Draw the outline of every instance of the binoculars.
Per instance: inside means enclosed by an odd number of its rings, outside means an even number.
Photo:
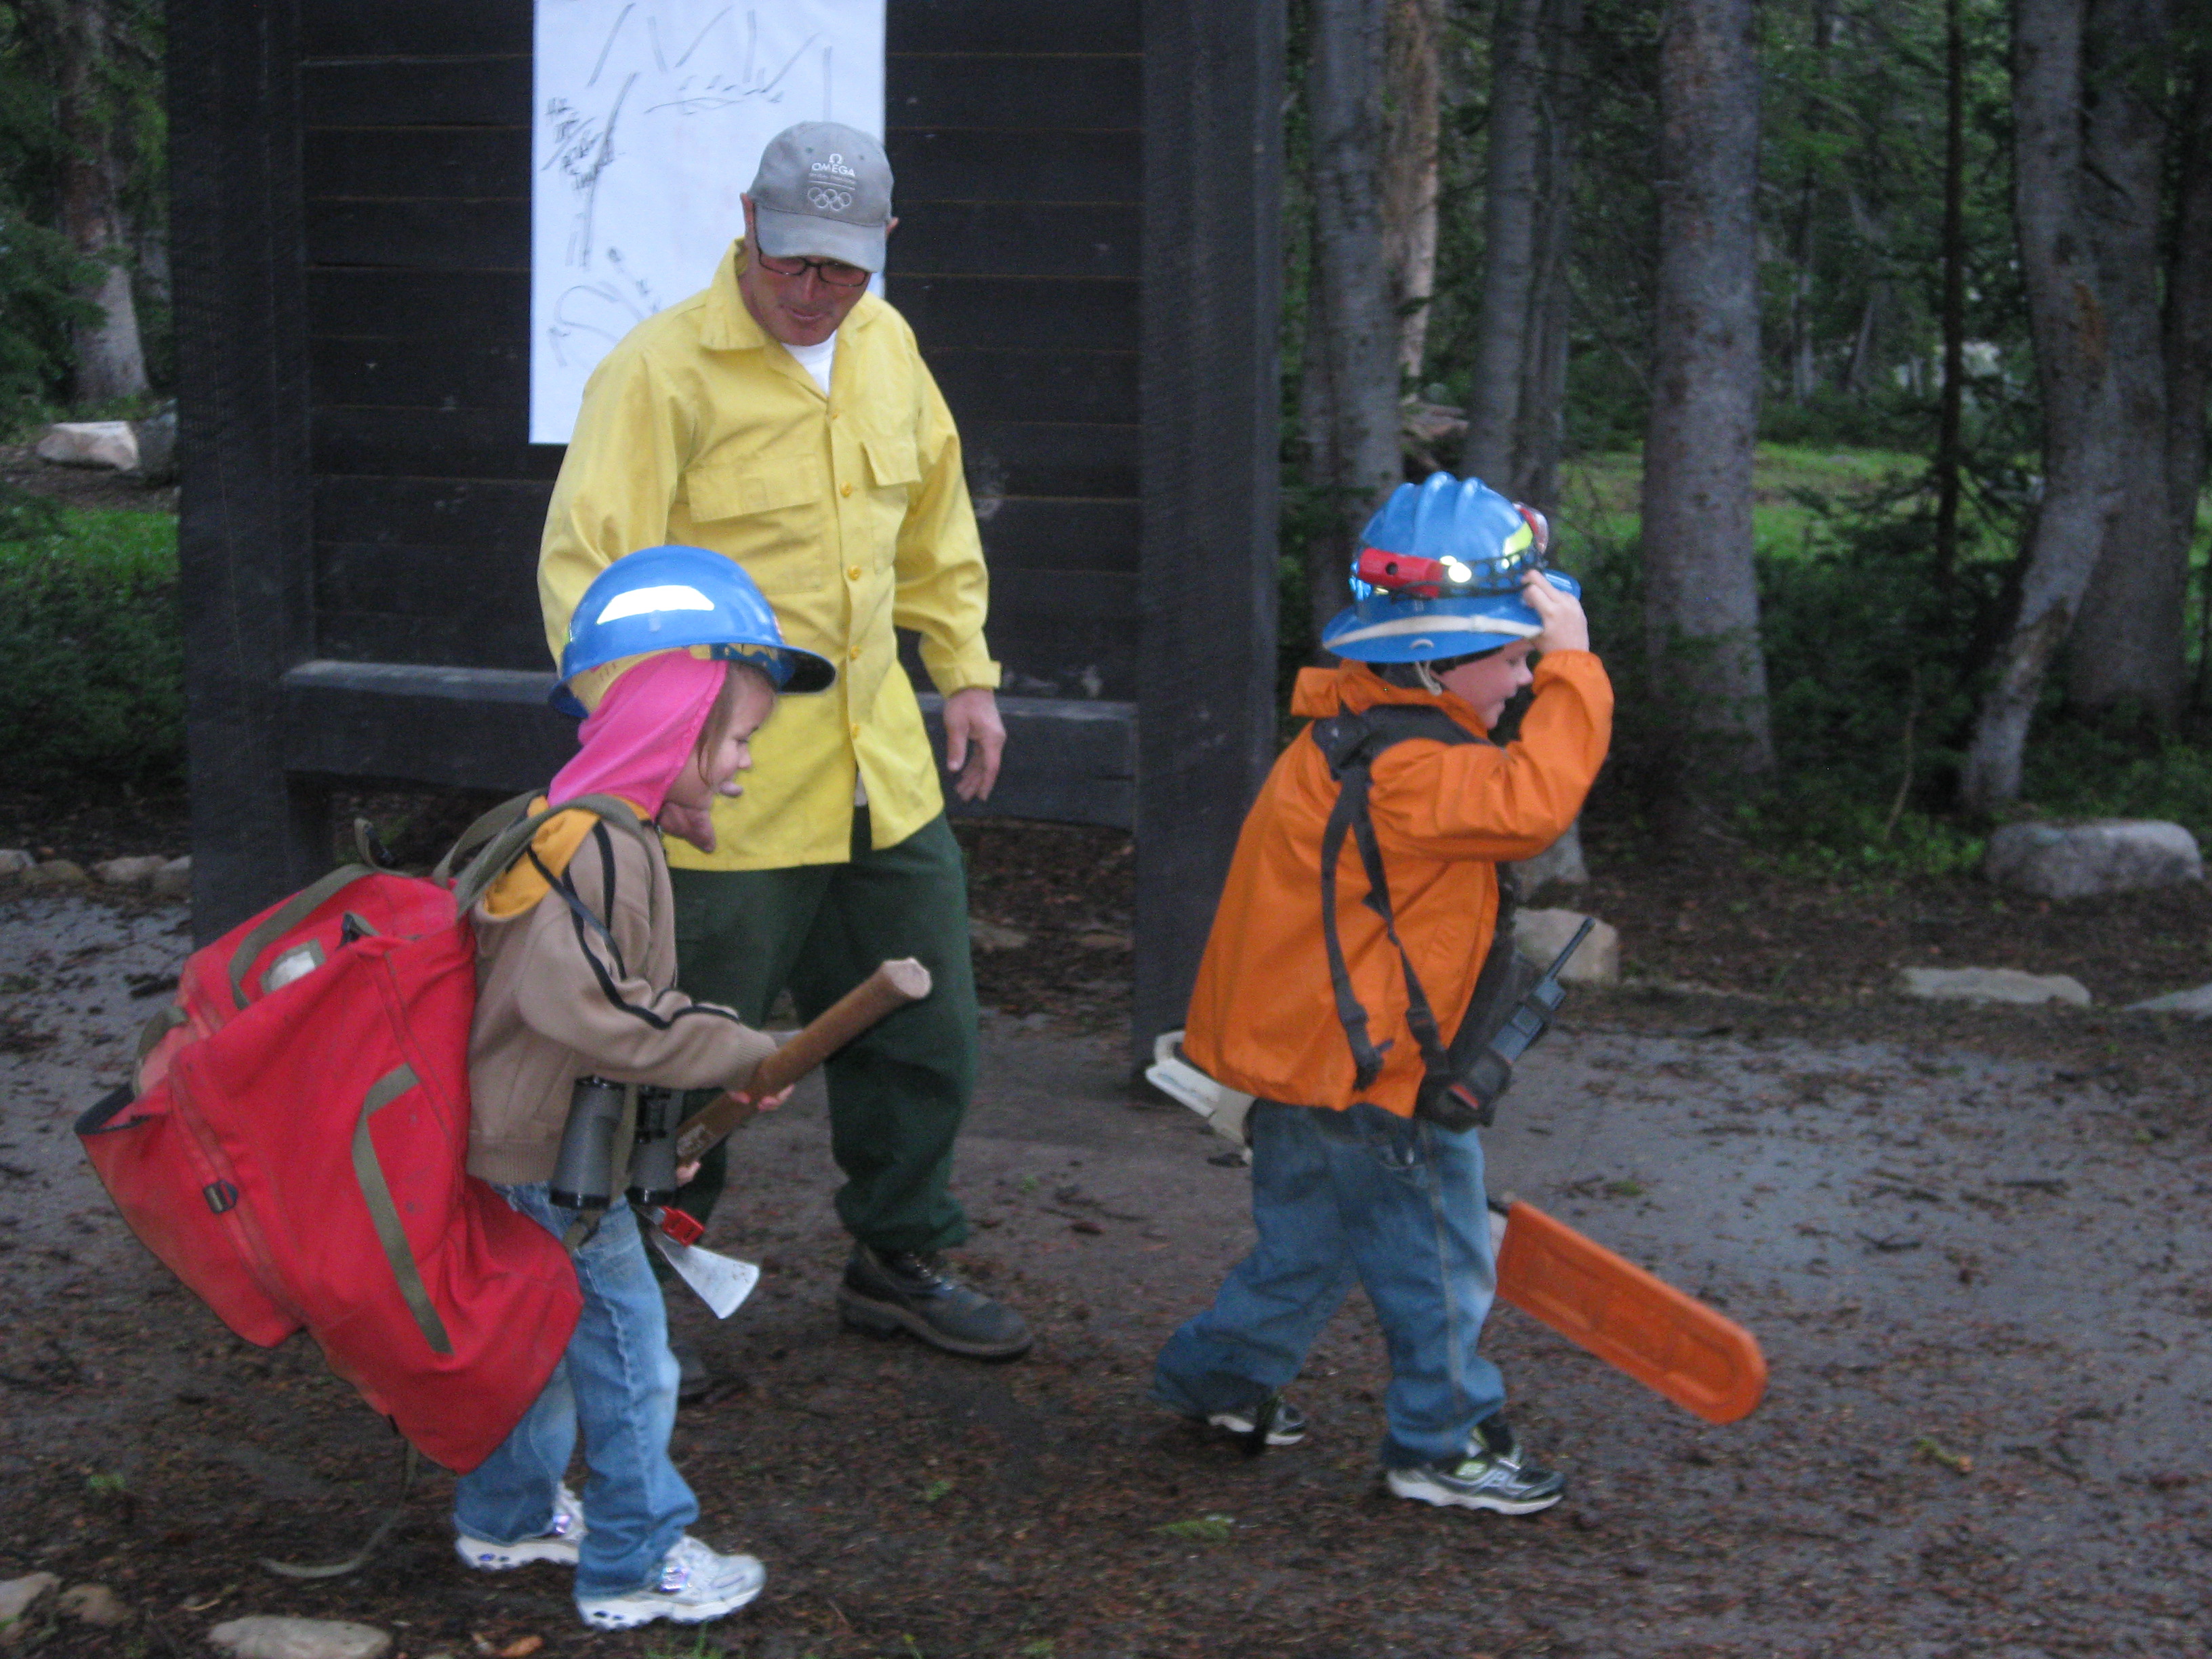
[[[615,1145],[624,1114],[626,1085],[592,1076],[577,1079],[549,1194],[556,1206],[586,1212],[604,1212],[612,1203]],[[641,1206],[665,1205],[673,1198],[677,1187],[677,1132],[682,1118],[680,1093],[677,1091],[640,1085],[635,1090],[637,1107],[629,1164],[628,1200]]]

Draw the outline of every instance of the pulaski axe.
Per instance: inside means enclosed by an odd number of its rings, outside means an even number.
[[[761,1111],[755,1102],[788,1087],[886,1016],[929,994],[933,982],[928,970],[917,959],[908,958],[884,962],[868,977],[761,1060],[745,1079],[683,1121],[677,1133],[678,1160],[692,1162]]]

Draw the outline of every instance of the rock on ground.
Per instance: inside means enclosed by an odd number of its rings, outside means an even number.
[[[129,471],[139,465],[139,446],[129,422],[57,422],[36,445],[38,458],[52,464]]]
[[[149,884],[152,891],[161,897],[190,898],[192,874],[191,859],[187,855],[167,860],[151,878]]]
[[[15,874],[28,869],[36,862],[29,851],[15,848],[0,848],[0,876]]]
[[[111,858],[92,866],[90,874],[100,882],[114,885],[144,885],[165,867],[168,860],[161,854]]]
[[[58,1586],[60,1580],[52,1573],[41,1571],[10,1580],[0,1581],[0,1631],[3,1631],[27,1614],[43,1595]]]
[[[2080,981],[2069,975],[2038,975],[2014,969],[1963,968],[1960,969],[1908,968],[1901,971],[1902,988],[1906,994],[1927,1000],[2005,1003],[2031,1006],[2056,1001],[2079,1006],[2090,1006],[2092,995]]]
[[[2203,860],[2195,837],[2181,825],[2160,821],[2111,819],[2069,823],[2027,823],[2005,825],[1991,836],[1983,865],[1984,874],[1995,883],[2047,898],[2063,899],[2165,886],[2203,879]]]
[[[1517,912],[1515,921],[1515,941],[1522,955],[1541,966],[1548,966],[1587,918],[1583,914],[1568,909],[1534,909]],[[1620,977],[1619,933],[1612,926],[1600,921],[1562,972],[1561,980],[1565,984],[1617,985]]]
[[[175,458],[178,418],[173,403],[149,419],[134,423],[133,429],[137,448],[137,471],[150,483],[173,483],[178,476]]]
[[[969,924],[971,942],[975,949],[988,951],[1022,949],[1030,943],[1030,935],[1023,930],[1000,925],[980,917],[971,916]]]
[[[112,1628],[129,1622],[133,1616],[130,1608],[106,1585],[91,1583],[75,1585],[63,1591],[56,1605],[63,1616],[99,1628]]]
[[[19,872],[19,880],[27,887],[60,887],[82,885],[88,878],[83,868],[70,860],[53,859],[34,864]]]
[[[2198,1015],[2212,1015],[2212,983],[2168,994],[2128,1005],[2129,1012],[2175,1012]]]
[[[1573,885],[1586,884],[1590,878],[1583,850],[1577,818],[1555,842],[1534,857],[1515,865],[1523,893],[1533,896],[1549,883]]]
[[[392,1637],[380,1629],[350,1621],[258,1615],[226,1621],[209,1632],[209,1642],[240,1659],[378,1659],[392,1647]]]

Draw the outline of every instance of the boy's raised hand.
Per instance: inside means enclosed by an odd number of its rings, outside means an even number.
[[[1524,573],[1522,598],[1543,623],[1541,632],[1531,641],[1534,651],[1589,650],[1587,617],[1577,598],[1553,586],[1540,570],[1531,569]]]

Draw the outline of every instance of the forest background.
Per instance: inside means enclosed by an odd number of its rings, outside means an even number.
[[[1808,875],[1937,875],[1970,866],[1991,823],[2010,815],[2113,813],[2172,817],[2212,836],[2212,565],[2200,520],[2212,323],[2212,19],[2179,0],[1291,0],[1283,398],[1282,653],[1285,673],[1314,657],[1316,623],[1340,605],[1352,543],[1381,492],[1440,467],[1483,477],[1553,516],[1558,561],[1584,580],[1601,647],[1623,689],[1620,743],[1590,814],[1604,834],[1755,857]],[[51,419],[145,416],[172,383],[161,9],[147,0],[0,0],[0,434],[20,444]],[[10,487],[0,499],[0,732],[18,787],[63,790],[118,778],[149,793],[182,788],[173,522],[160,514],[65,509]]]

